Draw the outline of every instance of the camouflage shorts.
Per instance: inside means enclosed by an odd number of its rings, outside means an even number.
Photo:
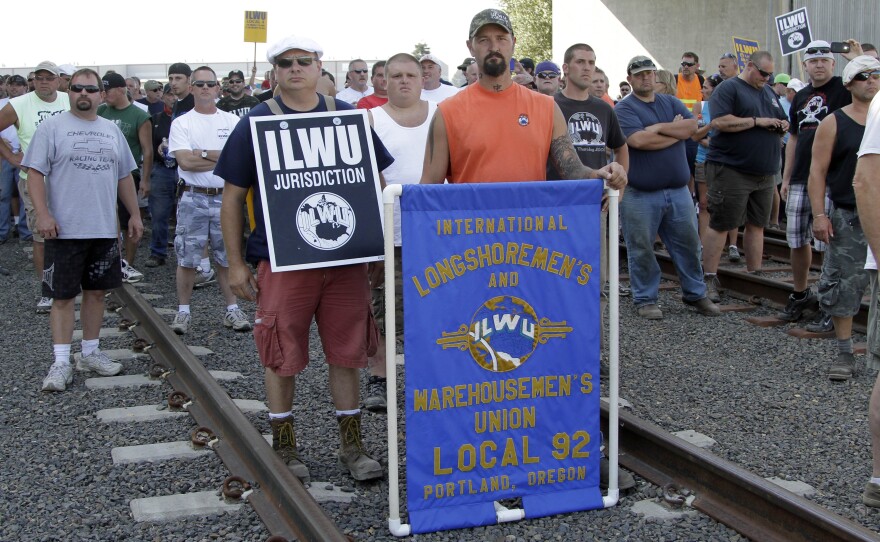
[[[870,278],[870,305],[867,335],[867,348],[866,363],[868,368],[874,370],[880,370],[880,285],[878,285],[877,270],[868,270]]]
[[[208,195],[185,191],[181,197],[178,203],[174,245],[179,267],[194,268],[199,266],[205,246],[210,242],[211,249],[215,262],[222,267],[228,267],[227,259],[220,226],[220,211],[222,200],[222,195]]]
[[[827,246],[823,262],[821,277],[818,284],[818,296],[821,307],[828,314],[834,317],[850,317],[856,315],[860,308],[862,298],[869,282],[868,272],[864,268],[867,250],[867,243],[856,212],[835,207],[830,216],[834,236]]]
[[[399,340],[403,340],[403,319],[402,272],[401,251],[400,247],[395,247],[395,327],[397,336]],[[373,315],[379,328],[380,333],[385,336],[385,316],[386,310],[384,282],[380,283],[371,284],[371,306]]]

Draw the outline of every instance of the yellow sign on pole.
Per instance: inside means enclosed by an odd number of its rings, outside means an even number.
[[[244,42],[267,43],[267,27],[268,13],[259,11],[245,11],[244,30]]]

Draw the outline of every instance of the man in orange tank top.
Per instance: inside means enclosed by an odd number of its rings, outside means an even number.
[[[702,100],[702,96],[701,91],[704,80],[698,73],[700,67],[698,55],[692,52],[686,52],[682,55],[680,72],[677,75],[677,79],[676,83],[677,87],[676,97],[680,99],[689,110],[693,112],[693,108],[695,103]]]
[[[596,170],[583,166],[568,135],[567,124],[553,98],[514,84],[508,66],[513,54],[515,39],[509,17],[501,10],[485,9],[472,19],[467,45],[479,68],[479,80],[438,105],[438,113],[433,116],[427,144],[421,183],[441,183],[447,178],[451,183],[472,182],[505,182],[545,180],[548,159],[554,163],[562,178],[569,179],[602,178],[613,189],[623,189],[627,181],[625,169],[615,162]]]

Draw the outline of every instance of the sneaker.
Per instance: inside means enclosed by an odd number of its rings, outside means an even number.
[[[236,331],[248,331],[252,329],[252,326],[244,312],[240,309],[236,309],[226,312],[223,322],[226,328],[231,328]]]
[[[638,315],[644,318],[654,320],[659,320],[663,318],[662,312],[656,304],[649,304],[638,307]]]
[[[865,486],[862,496],[862,501],[865,505],[873,507],[880,507],[880,484],[868,482]]]
[[[625,490],[629,489],[635,486],[635,481],[633,476],[627,471],[619,467],[618,468],[618,489]],[[600,460],[600,489],[608,489],[610,469],[610,462],[604,455]]]
[[[828,370],[827,374],[829,379],[833,381],[844,381],[848,380],[853,376],[855,367],[855,361],[853,353],[839,353],[837,357]]]
[[[368,380],[366,397],[364,401],[364,408],[369,411],[374,412],[385,412],[387,408],[386,391],[387,382],[386,378],[371,375]]]
[[[777,317],[785,321],[794,322],[800,319],[805,311],[818,309],[818,301],[815,295],[811,290],[807,290],[807,295],[802,299],[798,300],[794,298],[794,294],[790,294],[788,302],[783,311],[777,314]]]
[[[145,263],[145,267],[152,268],[165,265],[166,259],[162,257],[155,255],[151,255]]]
[[[172,331],[178,335],[184,335],[188,330],[189,325],[191,321],[191,314],[184,312],[178,312],[173,321],[171,325]]]
[[[815,320],[806,326],[806,331],[817,333],[826,333],[834,330],[834,326],[832,317],[823,311],[820,311]]]
[[[714,303],[718,303],[721,301],[719,292],[720,282],[717,275],[705,275],[704,278],[707,290],[707,299]]]
[[[145,276],[127,263],[126,259],[122,259],[122,266],[123,282],[130,283],[136,283],[141,281]]]
[[[114,376],[120,373],[123,367],[121,363],[111,360],[105,353],[98,349],[93,352],[88,356],[81,357],[76,366],[76,371],[94,372],[102,376]]]
[[[620,298],[621,297],[626,297],[631,295],[631,289],[625,286],[620,282],[618,288]],[[607,299],[610,289],[610,282],[605,282],[603,289],[603,294]]]
[[[36,305],[36,314],[46,314],[50,312],[52,307],[53,302],[52,298],[45,297],[41,297],[38,301]]]
[[[196,288],[201,288],[216,283],[216,271],[212,268],[206,273],[202,272],[201,270],[197,270],[193,287]]]
[[[717,316],[721,314],[720,308],[706,297],[705,297],[695,301],[682,300],[687,305],[695,307],[699,313],[705,316]]]
[[[741,261],[741,256],[737,246],[735,245],[730,245],[728,249],[728,260],[733,263]]]
[[[73,369],[69,363],[64,364],[54,364],[50,367],[49,371],[42,384],[42,391],[64,391],[68,385],[72,384],[73,378]]]

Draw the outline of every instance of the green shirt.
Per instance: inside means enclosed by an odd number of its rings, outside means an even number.
[[[97,113],[98,115],[115,123],[120,129],[124,136],[134,158],[138,166],[142,165],[143,157],[143,153],[138,135],[138,131],[142,124],[150,121],[150,117],[148,113],[137,107],[132,104],[121,110],[112,107],[102,103],[98,108]]]

